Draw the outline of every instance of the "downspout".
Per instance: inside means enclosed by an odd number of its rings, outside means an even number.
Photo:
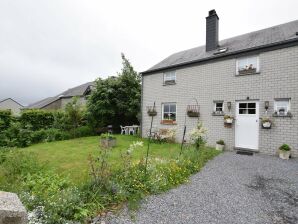
[[[143,123],[143,76],[141,72],[141,78],[142,76],[141,83],[141,106],[140,110],[141,108],[141,112],[140,127],[140,133],[141,137],[143,137],[142,133]]]

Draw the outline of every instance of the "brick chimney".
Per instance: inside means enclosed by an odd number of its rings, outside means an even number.
[[[208,17],[206,17],[206,51],[210,51],[214,50],[218,48],[218,38],[219,22],[219,18],[215,10],[213,9],[214,10],[210,10],[209,13]]]

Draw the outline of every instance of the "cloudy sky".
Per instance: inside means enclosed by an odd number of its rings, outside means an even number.
[[[0,99],[11,97],[24,104],[31,103],[42,98],[55,95],[67,89],[86,82],[91,81],[98,77],[105,77],[116,74],[121,68],[121,52],[125,53],[137,71],[144,71],[172,53],[205,44],[205,19],[210,9],[216,9],[220,19],[220,39],[226,38],[275,25],[298,19],[297,9],[298,5],[298,0],[208,0],[204,1],[194,0],[177,1],[173,0],[129,0],[123,1],[105,0],[0,0]]]

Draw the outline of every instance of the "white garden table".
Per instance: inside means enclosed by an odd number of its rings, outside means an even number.
[[[130,135],[132,133],[134,135],[138,133],[139,131],[139,126],[137,125],[133,125],[131,126],[126,126],[124,127],[125,131],[126,136],[127,135]]]

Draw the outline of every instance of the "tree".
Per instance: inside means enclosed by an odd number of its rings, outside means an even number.
[[[84,115],[84,110],[81,105],[78,101],[78,97],[73,97],[71,101],[72,102],[67,103],[65,107],[65,111],[66,121],[69,125],[73,131],[73,134],[75,138],[75,131],[82,123]]]
[[[140,110],[141,94],[141,77],[134,69],[127,58],[122,53],[122,68],[121,72],[116,75],[118,76],[112,76],[105,79],[98,78],[96,81],[96,86],[88,100],[87,107],[89,121],[97,127],[104,127],[110,124],[117,128],[121,125],[127,125],[135,123],[139,123],[138,122],[137,116]]]

